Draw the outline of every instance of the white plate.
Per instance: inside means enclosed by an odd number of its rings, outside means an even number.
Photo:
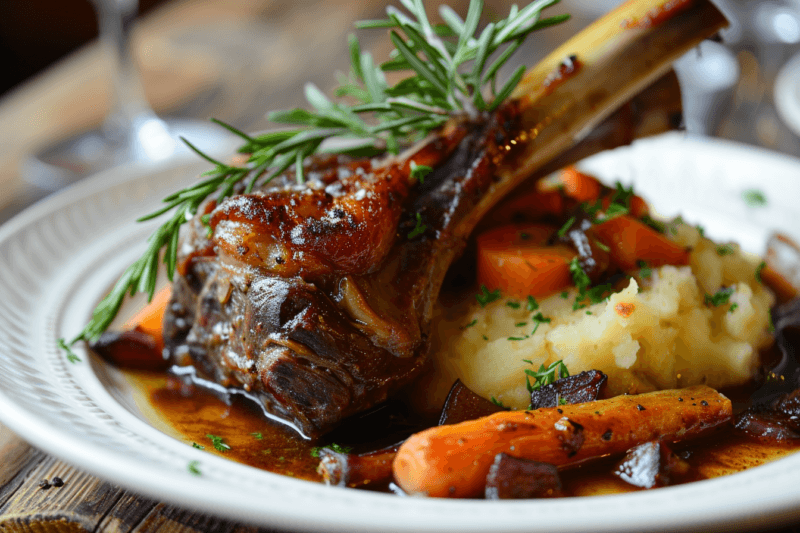
[[[800,52],[791,58],[781,69],[775,81],[774,88],[774,99],[776,108],[779,114],[786,124],[796,135],[800,136]]]
[[[32,444],[80,468],[151,497],[244,521],[277,528],[329,531],[448,531],[547,532],[699,530],[712,524],[718,529],[756,527],[800,517],[800,454],[729,477],[626,495],[541,501],[493,502],[411,498],[329,487],[268,473],[205,453],[162,434],[116,401],[100,382],[84,352],[80,363],[70,364],[56,345],[56,338],[73,336],[85,323],[97,301],[127,265],[138,256],[153,225],[130,222],[206,167],[203,161],[171,167],[111,171],[80,184],[32,208],[0,228],[0,354],[0,420]],[[722,239],[735,238],[752,251],[761,252],[770,229],[778,229],[800,239],[800,160],[738,145],[668,136],[597,157],[585,165],[611,180],[634,181],[638,189],[664,214],[682,212],[688,221],[703,224],[710,235]],[[759,188],[768,198],[767,207],[751,208],[742,201],[742,190]],[[203,476],[197,477],[186,471],[189,461],[199,461]]]

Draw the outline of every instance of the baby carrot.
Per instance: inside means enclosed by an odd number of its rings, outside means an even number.
[[[149,303],[124,324],[122,330],[129,330],[135,329],[152,337],[160,348],[163,343],[162,326],[164,312],[171,296],[171,286],[168,285],[157,292]]]
[[[579,171],[574,167],[570,166],[561,170],[559,177],[565,194],[579,202],[587,202],[596,200],[601,194],[603,190],[602,184],[594,177]]]
[[[394,479],[407,493],[441,497],[470,497],[479,495],[484,488],[486,476],[495,456],[502,452],[516,457],[544,462],[560,466],[607,454],[621,453],[635,446],[657,439],[673,441],[694,437],[708,429],[729,421],[731,417],[731,402],[725,396],[705,385],[679,390],[670,390],[638,395],[626,395],[598,401],[529,411],[507,411],[454,425],[437,426],[411,436],[401,447],[393,463]]]

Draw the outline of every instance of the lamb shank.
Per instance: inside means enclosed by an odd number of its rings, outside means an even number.
[[[708,1],[637,1],[629,2],[565,44],[527,74],[510,100],[493,113],[454,119],[425,140],[399,155],[373,159],[352,159],[341,156],[315,157],[305,165],[306,183],[298,186],[290,170],[260,189],[221,201],[207,200],[183,232],[172,299],[165,315],[165,348],[175,373],[193,376],[197,381],[249,396],[261,405],[265,413],[312,439],[326,433],[346,417],[380,403],[420,374],[427,357],[432,311],[447,268],[464,247],[471,230],[490,207],[524,181],[599,150],[630,142],[635,137],[664,130],[674,122],[675,100],[661,98],[678,92],[674,76],[668,73],[672,62],[703,39],[715,35],[726,21]],[[413,176],[412,169],[420,164],[434,168],[423,180]]]

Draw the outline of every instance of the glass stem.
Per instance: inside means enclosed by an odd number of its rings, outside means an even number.
[[[113,142],[125,143],[132,130],[136,128],[136,121],[154,114],[145,97],[143,87],[137,66],[132,54],[131,39],[131,30],[138,11],[138,0],[93,0],[98,16],[100,40],[111,53],[112,63],[112,99],[111,110],[103,125],[104,134]]]

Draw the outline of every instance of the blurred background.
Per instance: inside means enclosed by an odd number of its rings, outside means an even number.
[[[0,0],[0,187],[0,223],[47,193],[92,170],[82,166],[66,177],[40,165],[43,154],[53,157],[53,148],[93,130],[109,132],[111,115],[128,120],[141,115],[141,106],[120,114],[119,99],[131,97],[151,106],[158,116],[186,127],[214,116],[247,132],[267,128],[266,111],[305,105],[301,88],[309,80],[328,92],[336,85],[335,72],[349,70],[346,36],[355,20],[382,17],[385,1],[311,0],[138,0],[77,0]],[[677,67],[683,85],[686,127],[691,134],[728,138],[800,157],[800,0],[714,0],[732,21],[719,42],[706,42],[681,60]],[[572,19],[566,24],[533,35],[517,57],[530,66],[559,43],[617,4],[617,0],[564,0],[547,13],[571,13]],[[362,47],[383,60],[389,51],[389,42],[382,31],[360,31]],[[486,0],[486,13],[505,16],[512,1]],[[122,12],[123,20],[114,37],[108,38],[111,5]],[[448,1],[458,13],[466,13],[467,0]],[[106,26],[106,40],[98,40],[98,20]],[[116,91],[112,72],[121,72]],[[121,44],[129,48],[130,56],[119,53]],[[428,2],[429,13],[436,13],[435,2]],[[210,135],[209,143],[226,144]]]

